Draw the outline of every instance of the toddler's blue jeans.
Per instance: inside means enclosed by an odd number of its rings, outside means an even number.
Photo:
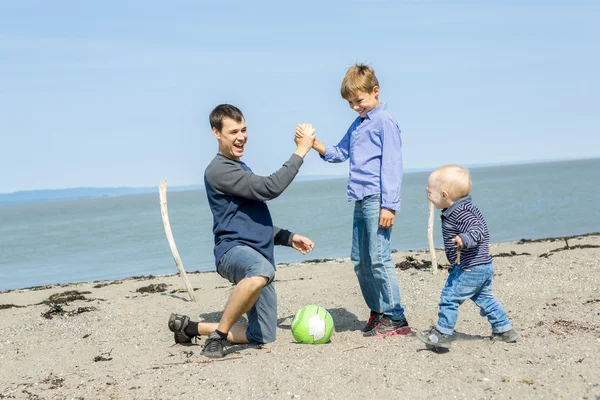
[[[494,296],[492,290],[492,278],[494,274],[493,264],[489,263],[469,267],[465,270],[461,269],[460,265],[454,265],[451,271],[441,295],[438,314],[438,322],[435,328],[443,334],[452,336],[457,319],[459,306],[467,299],[474,301],[480,308],[480,316],[486,316],[491,325],[493,333],[501,333],[509,331],[512,327],[503,308]]]

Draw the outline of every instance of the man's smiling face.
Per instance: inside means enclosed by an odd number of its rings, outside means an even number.
[[[213,128],[213,133],[216,137],[219,143],[219,153],[230,159],[239,161],[243,155],[246,142],[247,142],[247,129],[244,118],[239,122],[229,118],[223,118],[221,131],[216,130],[216,128]]]

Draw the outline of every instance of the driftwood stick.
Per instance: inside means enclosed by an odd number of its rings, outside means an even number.
[[[159,193],[161,213],[165,232],[175,263],[184,282],[191,300],[195,302],[195,298],[192,286],[188,279],[181,259],[175,244],[169,220],[167,205],[166,191],[167,189],[167,180],[163,179],[160,183],[159,188]]]
[[[344,352],[345,352],[358,349],[362,348],[366,348],[368,346],[362,345],[360,346],[354,347],[343,350],[341,351]]]
[[[240,356],[241,357],[232,357],[220,359],[215,359],[198,361],[180,362],[163,363],[163,365],[175,365],[196,364],[208,364],[218,362],[230,361],[244,358]]]
[[[437,263],[437,259],[435,251],[434,242],[433,232],[434,222],[434,207],[433,203],[429,200],[429,208],[428,231],[428,238],[429,248],[432,266],[432,273],[435,274],[438,268]]]
[[[460,262],[461,253],[459,248],[457,248],[457,254],[455,263],[458,265],[460,265],[461,260]]]

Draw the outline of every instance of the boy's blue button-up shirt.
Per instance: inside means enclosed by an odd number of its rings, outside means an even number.
[[[381,194],[382,203],[381,207],[390,210],[398,210],[400,206],[403,166],[401,150],[402,145],[401,134],[398,124],[388,111],[386,104],[382,104],[366,114],[364,121],[359,117],[352,123],[347,132],[337,145],[326,148],[326,155],[321,157],[327,162],[342,162],[349,158],[348,201],[357,201],[374,194]]]

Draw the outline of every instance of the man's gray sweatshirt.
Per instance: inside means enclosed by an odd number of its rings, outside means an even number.
[[[249,246],[259,252],[275,267],[274,254],[274,244],[291,245],[293,233],[274,227],[266,202],[279,196],[290,184],[298,172],[303,160],[300,156],[293,154],[278,171],[266,177],[255,175],[245,163],[229,159],[221,154],[217,154],[205,170],[204,181],[209,204],[213,215],[213,230],[215,243],[214,252],[216,266],[227,251],[236,246],[243,245]]]

